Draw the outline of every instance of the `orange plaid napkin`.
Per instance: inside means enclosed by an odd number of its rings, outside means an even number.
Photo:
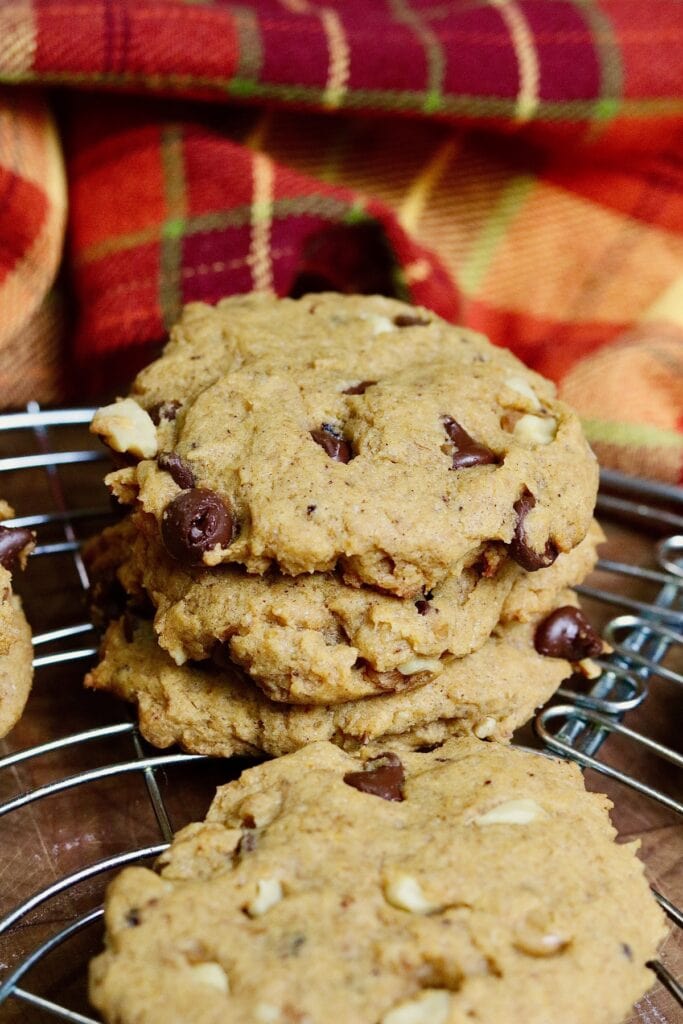
[[[589,437],[605,465],[670,481],[683,480],[683,145],[683,25],[677,0],[495,0],[438,4],[424,0],[256,0],[238,5],[185,3],[180,0],[5,0],[0,6],[0,327],[0,386],[3,405],[37,399],[81,401],[124,381],[156,348],[184,302],[253,289],[295,295],[307,289],[381,291],[427,305],[443,315],[479,329],[558,382],[561,393],[581,411]],[[69,183],[67,246],[59,289],[50,290],[61,261]],[[59,135],[47,107],[59,110]]]

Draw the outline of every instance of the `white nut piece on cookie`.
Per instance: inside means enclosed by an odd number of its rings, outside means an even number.
[[[192,977],[195,982],[212,987],[227,995],[230,991],[228,976],[222,967],[214,961],[208,961],[206,962],[198,963],[191,966]]]
[[[398,665],[397,669],[402,675],[408,676],[424,672],[438,673],[443,667],[441,660],[434,658],[422,658],[416,656]]]
[[[259,1002],[254,1009],[254,1017],[258,1024],[277,1024],[281,1019],[282,1014],[279,1007],[267,1002]]]
[[[381,1024],[445,1024],[449,1015],[451,1004],[451,997],[448,991],[441,989],[423,990],[420,995],[397,1006],[392,1009],[382,1017]]]
[[[127,453],[145,459],[153,458],[157,453],[158,448],[156,428],[149,414],[132,399],[127,398],[100,408],[94,415],[90,429],[92,433],[99,435],[110,448],[121,453]]]
[[[514,425],[513,434],[518,441],[526,444],[545,445],[550,444],[555,438],[557,431],[557,421],[553,416],[544,417],[528,414],[523,414]]]
[[[489,716],[484,719],[480,722],[476,724],[473,730],[475,736],[480,739],[485,739],[492,735],[496,728],[496,719]]]
[[[505,382],[506,387],[516,392],[528,400],[533,410],[538,412],[542,408],[541,403],[538,397],[527,380],[521,377],[510,377]]]
[[[280,902],[283,897],[283,893],[281,884],[279,880],[274,878],[267,878],[258,880],[256,896],[246,905],[246,910],[250,917],[258,917],[264,915],[267,911]]]
[[[386,900],[393,906],[399,909],[418,914],[429,914],[441,909],[441,905],[433,902],[428,899],[417,879],[406,873],[397,873],[391,875],[384,883],[383,889]]]
[[[487,826],[495,824],[503,824],[524,825],[545,816],[547,812],[535,801],[528,798],[521,798],[505,801],[500,803],[484,814],[474,818],[473,823],[479,826]]]

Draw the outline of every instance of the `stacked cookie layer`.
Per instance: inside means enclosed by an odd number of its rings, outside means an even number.
[[[602,649],[567,588],[581,580],[593,565],[600,531],[591,521],[598,471],[574,413],[555,398],[553,386],[478,335],[449,325],[432,314],[388,299],[327,296],[282,301],[252,296],[187,307],[162,357],[137,378],[130,398],[98,411],[92,427],[128,463],[107,477],[112,491],[132,508],[129,518],[91,545],[88,558],[101,595],[110,593],[113,579],[127,593],[128,614],[109,627],[102,662],[87,679],[90,685],[113,690],[139,705],[142,729],[152,742],[223,754],[261,750],[280,755],[314,739],[329,739],[350,749],[390,735],[394,744],[421,747],[462,731],[505,739],[577,665]]]

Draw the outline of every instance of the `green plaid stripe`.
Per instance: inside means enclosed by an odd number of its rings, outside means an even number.
[[[246,226],[251,222],[252,205],[243,204],[230,210],[213,212],[187,217],[170,216],[160,228],[153,227],[143,231],[125,234],[108,240],[103,244],[94,246],[82,254],[80,263],[90,263],[104,259],[113,253],[129,250],[145,244],[162,241],[162,272],[167,281],[164,285],[162,309],[172,307],[174,300],[171,284],[175,273],[177,291],[179,267],[178,257],[181,240],[196,234]],[[287,198],[281,198],[274,201],[272,214],[274,219],[303,216],[319,217],[349,223],[355,223],[368,217],[361,205],[356,205],[349,209],[348,201],[318,194]],[[173,159],[165,158],[164,165],[166,171],[166,160],[173,166]],[[169,186],[169,176],[167,171],[167,191]],[[175,170],[171,167],[171,179]]]
[[[161,248],[160,255],[159,303],[164,324],[167,329],[177,320],[182,306],[181,280],[182,242],[186,229],[185,213],[186,209],[182,126],[170,125],[163,129],[161,141],[161,156],[167,217],[160,229]]]
[[[446,60],[443,48],[434,32],[426,23],[426,19],[416,11],[411,8],[409,0],[390,0],[390,6],[396,20],[410,27],[424,50],[427,64],[427,87],[422,106],[422,110],[426,113],[434,113],[442,109],[444,79],[446,66]]]
[[[143,86],[156,89],[213,89],[241,99],[272,100],[321,106],[324,92],[322,87],[285,84],[262,83],[239,78],[226,79],[184,75],[155,75],[153,79],[142,73],[122,73],[20,72],[15,74],[4,71],[0,73],[0,83],[31,83],[116,86]],[[402,90],[351,89],[345,94],[342,107],[350,109],[373,108],[377,110],[416,113],[424,112],[428,97],[424,91]],[[457,96],[440,97],[439,113],[443,115],[478,118],[511,118],[516,111],[516,98]],[[536,120],[546,119],[555,121],[604,120],[606,107],[600,108],[600,101],[592,100],[540,100]],[[683,114],[683,96],[665,96],[640,99],[625,97],[620,102],[620,114],[634,119],[662,116],[678,116]]]
[[[603,130],[605,124],[616,117],[623,105],[623,83],[624,75],[621,52],[609,18],[593,0],[572,0],[585,19],[595,46],[600,64],[600,95],[594,102],[591,116],[594,123],[591,133],[592,138],[596,136]]]

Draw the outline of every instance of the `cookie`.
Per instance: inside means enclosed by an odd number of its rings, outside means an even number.
[[[0,521],[0,737],[5,736],[21,716],[32,684],[32,660],[33,656],[31,632],[23,612],[19,597],[12,591],[12,572],[25,566],[26,559],[34,544],[34,535],[30,530],[20,527],[6,527]],[[0,520],[11,519],[15,513],[7,503],[0,500]]]
[[[469,568],[447,579],[418,601],[405,600],[367,587],[350,588],[334,574],[319,573],[292,578],[272,572],[261,578],[234,566],[184,569],[165,552],[157,537],[155,520],[138,514],[107,530],[86,548],[85,557],[91,575],[106,582],[116,572],[130,596],[148,595],[156,609],[155,626],[160,644],[179,665],[190,660],[229,659],[240,665],[271,700],[302,704],[335,704],[379,693],[412,689],[433,680],[445,667],[449,657],[463,657],[480,648],[500,621],[537,618],[556,606],[558,591],[583,579],[596,560],[596,544],[603,536],[597,524],[574,550],[559,557],[552,567],[530,577],[499,546],[485,545]],[[95,599],[106,604],[111,590],[106,585]],[[532,577],[534,590],[526,583]]]
[[[90,964],[90,999],[109,1024],[217,1024],[223,1020],[243,1024],[463,1024],[468,1020],[512,1024],[616,1024],[654,981],[646,965],[665,934],[664,919],[649,889],[633,843],[617,845],[606,796],[586,792],[577,766],[511,748],[468,739],[454,740],[434,752],[408,754],[381,747],[362,761],[324,742],[245,771],[239,779],[219,789],[205,821],[183,828],[153,870],[128,867],[109,887],[105,903],[106,950]]]
[[[258,575],[275,565],[289,575],[340,569],[347,584],[368,584],[404,597],[416,597],[471,564],[482,544],[501,543],[527,572],[543,567],[581,542],[590,525],[599,471],[573,411],[556,399],[554,386],[475,333],[448,324],[432,314],[385,298],[326,295],[294,300],[224,300],[217,308],[187,313],[166,353],[133,387],[135,397],[98,411],[92,426],[114,449],[141,459],[110,477],[114,491],[154,516],[167,550],[184,565],[239,563]],[[204,370],[187,371],[193,361]]]
[[[490,639],[477,651],[467,657],[446,659],[441,673],[432,681],[406,692],[384,694],[327,706],[296,706],[270,701],[236,666],[219,668],[208,663],[177,665],[158,646],[151,622],[127,614],[109,627],[103,643],[100,663],[86,676],[86,686],[109,691],[137,705],[141,731],[147,740],[162,748],[177,743],[187,751],[225,757],[258,752],[279,756],[316,740],[330,740],[350,751],[379,740],[412,749],[444,741],[452,735],[467,733],[505,740],[543,704],[573,669],[566,657],[542,655],[534,648],[535,635],[545,619],[497,627]],[[570,590],[558,595],[557,606],[573,609],[578,602]],[[570,653],[567,646],[559,654]]]

